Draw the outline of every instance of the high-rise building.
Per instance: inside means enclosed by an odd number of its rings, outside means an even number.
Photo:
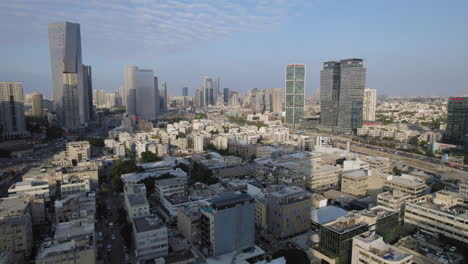
[[[36,92],[31,95],[32,106],[32,115],[38,117],[44,116],[43,115],[43,96],[41,93],[37,92]]]
[[[203,92],[203,88],[200,88],[196,89],[194,97],[194,105],[197,107],[202,107],[203,105],[204,97]]]
[[[92,79],[91,66],[86,65],[82,65],[83,79],[83,87],[84,97],[83,104],[80,104],[80,106],[83,107],[83,110],[79,112],[81,113],[82,122],[87,122],[91,120],[94,120],[94,114],[92,90]]]
[[[306,78],[305,73],[305,64],[288,64],[286,68],[286,84],[285,95],[286,101],[285,106],[286,112],[285,125],[292,127],[298,127],[300,124],[304,115],[305,91],[305,82]]]
[[[161,112],[163,112],[167,111],[168,95],[167,88],[167,84],[164,80],[164,83],[163,81],[160,89],[159,89],[160,107]]]
[[[221,193],[216,197],[211,199],[201,206],[201,216],[200,220],[201,238],[201,251],[207,256],[218,256],[239,250],[254,246],[255,242],[255,207],[253,198],[246,194],[228,193]]]
[[[223,101],[225,105],[227,105],[229,101],[230,94],[229,93],[229,88],[224,88],[223,91]]]
[[[157,79],[154,75],[153,70],[148,70],[140,69],[136,66],[126,66],[125,71],[125,77],[124,94],[126,94],[126,99],[127,113],[130,115],[135,115],[144,120],[155,120],[159,109],[159,95]]]
[[[213,83],[212,79],[208,77],[204,77],[203,86],[203,106],[206,106],[213,105],[215,101],[214,100],[214,94]]]
[[[363,120],[366,121],[375,121],[376,107],[376,102],[377,98],[376,93],[376,89],[365,89],[364,92],[363,113]]]
[[[321,72],[320,95],[321,114],[320,123],[323,128],[349,133],[359,127],[362,123],[365,80],[366,69],[364,68],[362,59],[351,58],[339,61],[333,61],[325,62]]]
[[[0,82],[0,133],[2,138],[7,139],[27,137],[29,134],[26,128],[25,120],[24,115],[24,103],[23,88],[21,82]]]
[[[52,75],[54,102],[56,115],[59,123],[66,129],[74,130],[88,122],[91,116],[89,111],[92,93],[90,92],[92,88],[91,83],[91,69],[82,65],[81,44],[80,26],[78,23],[63,22],[57,23],[49,24],[48,30],[49,34],[49,41],[51,68]],[[71,85],[73,88],[73,92],[65,92],[66,89],[70,89]],[[78,98],[68,98],[65,96],[75,96]],[[72,118],[77,120],[68,120]]]
[[[182,96],[188,96],[188,87],[183,87],[182,92]]]
[[[448,101],[447,114],[447,124],[445,136],[445,140],[450,143],[464,145],[465,152],[468,152],[468,97],[450,97]]]
[[[278,113],[282,112],[283,108],[283,99],[284,101],[283,92],[283,88],[268,88],[264,90],[265,110],[274,113]]]

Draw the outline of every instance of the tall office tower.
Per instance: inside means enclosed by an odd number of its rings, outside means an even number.
[[[306,78],[305,73],[305,64],[288,64],[286,68],[286,84],[285,95],[286,101],[285,106],[286,112],[285,125],[292,127],[297,127],[299,126],[304,115],[305,91],[305,82]]]
[[[188,96],[188,87],[183,87],[182,92],[182,96]]]
[[[24,100],[22,83],[18,82],[0,82],[0,131],[2,139],[9,139],[27,137],[29,134],[26,128],[25,120],[24,115]]]
[[[223,101],[225,105],[227,105],[229,101],[230,94],[229,93],[229,88],[224,88],[223,91]]]
[[[164,83],[163,81],[161,87],[159,90],[160,105],[159,105],[161,112],[166,112],[167,110],[168,95],[167,92],[167,84],[164,80]]]
[[[376,93],[376,89],[365,89],[364,92],[363,113],[363,121],[375,121],[376,107],[376,99],[377,101]]]
[[[234,91],[231,91],[230,94],[231,94],[229,100],[229,106],[238,106],[240,105],[240,101],[238,92]]]
[[[324,128],[333,129],[340,132],[350,133],[362,124],[365,80],[366,70],[363,66],[363,59],[352,58],[339,61],[330,61],[324,63],[324,68],[321,72],[320,96],[321,100],[321,118],[320,123]]]
[[[265,97],[266,111],[272,112],[274,113],[278,113],[282,112],[283,106],[283,99],[284,101],[283,92],[283,88],[268,88],[266,89],[265,90]]]
[[[247,248],[252,247],[255,242],[255,207],[253,198],[246,194],[240,194],[231,192],[229,193],[222,193],[201,205],[201,216],[200,221],[201,233],[201,250],[205,256],[218,256]]]
[[[124,105],[126,106],[126,110],[127,114],[131,115],[135,115],[136,113],[136,73],[139,67],[135,66],[126,66],[124,72],[124,82],[123,97],[122,95]]]
[[[220,91],[220,77],[218,76],[214,82],[213,89],[213,105],[218,105],[219,100],[218,99]]]
[[[255,88],[251,91],[250,102],[251,108],[254,112],[259,113],[263,113],[265,110],[265,100],[263,91],[262,91]]]
[[[94,120],[93,97],[92,88],[92,79],[91,66],[86,65],[82,65],[83,79],[83,83],[84,99],[83,104],[80,104],[80,107],[83,107],[83,111],[80,111],[80,113],[83,119],[82,118],[82,123],[87,122],[91,120]]]
[[[62,97],[63,105],[63,119],[64,117],[63,123],[64,127],[70,130],[77,130],[80,126],[80,111],[79,102],[78,73],[63,73],[63,93]]]
[[[125,71],[125,78],[124,93],[126,94],[127,104],[127,113],[130,115],[135,115],[144,120],[155,120],[159,109],[159,94],[158,90],[157,77],[154,77],[153,70],[138,69],[138,66],[126,66]]]
[[[41,93],[37,92],[36,92],[31,95],[32,106],[32,115],[38,117],[44,116],[43,115],[43,96]]]
[[[338,107],[340,88],[340,63],[336,61],[330,61],[328,62],[324,62],[323,70],[321,71],[320,78],[320,105],[321,109],[320,118],[320,124],[325,128],[331,130],[337,125],[338,115]]]
[[[465,152],[468,152],[468,97],[451,97],[448,99],[447,116],[447,123],[445,135],[445,140],[450,143],[464,145]]]
[[[195,91],[193,104],[194,104],[195,107],[202,107],[203,105],[203,89],[201,88],[197,88]]]
[[[80,25],[76,23],[65,22],[49,24],[48,28],[49,36],[49,42],[53,90],[55,109],[58,121],[66,129],[77,129],[82,124],[88,121],[86,112],[87,112],[89,101],[89,90],[84,88],[84,82],[90,81],[90,77],[84,80],[82,63],[81,46]],[[73,96],[77,96],[78,103],[75,104],[76,99],[64,98],[65,90],[65,78],[69,81],[74,78],[69,74],[76,74],[76,88],[74,88]],[[66,120],[67,115],[69,117],[78,118],[78,120]],[[73,128],[67,126],[66,124],[73,124]],[[73,105],[64,105],[67,103],[73,103]],[[71,87],[69,82],[66,87]],[[78,111],[78,115],[73,114]],[[73,113],[67,111],[72,111]]]
[[[203,86],[203,93],[204,97],[203,106],[207,106],[215,104],[214,103],[214,94],[213,83],[212,79],[208,77],[204,77]]]

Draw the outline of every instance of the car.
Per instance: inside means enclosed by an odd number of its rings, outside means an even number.
[[[109,252],[112,250],[112,246],[113,245],[109,244],[108,243],[106,251]]]
[[[113,229],[113,223],[111,221],[109,224],[109,228],[112,229]]]
[[[116,237],[113,233],[111,237],[113,241],[114,239],[115,241]]]

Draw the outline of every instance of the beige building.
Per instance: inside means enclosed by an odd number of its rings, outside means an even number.
[[[191,205],[183,206],[178,208],[177,223],[178,231],[188,240],[193,243],[199,240],[200,236],[200,220],[201,214],[198,205],[194,204],[189,204]]]
[[[397,190],[392,190],[394,191],[389,191],[381,193],[377,195],[377,200],[378,204],[384,206],[393,210],[397,212],[400,212],[403,216],[405,201],[412,198],[411,194],[403,193]]]
[[[461,195],[468,196],[468,182],[460,182],[459,185],[459,192]]]
[[[363,121],[375,121],[376,109],[376,104],[377,98],[376,93],[376,89],[367,89],[367,87],[364,91],[363,110]]]
[[[80,195],[70,196],[60,200],[55,200],[55,222],[58,223],[65,222],[78,219],[87,219],[88,222],[93,222],[95,217],[96,209],[96,199],[94,193],[85,193]]]
[[[243,141],[229,141],[229,152],[233,154],[239,155],[245,160],[249,160],[256,155],[256,145],[254,144],[248,144],[247,142]]]
[[[40,250],[36,258],[36,264],[50,264],[54,263],[61,264],[92,264],[96,263],[95,256],[95,248],[91,245],[86,245],[82,243],[78,243],[74,240],[71,240],[60,243],[56,242],[51,244],[45,244]]]
[[[32,115],[38,117],[44,116],[43,115],[43,96],[41,93],[37,92],[36,92],[31,95],[32,107]]]
[[[412,264],[413,255],[407,253],[395,247],[389,245],[384,242],[382,237],[378,235],[373,232],[367,232],[353,237],[353,241],[352,252],[352,257],[351,264],[364,264],[368,263],[391,264]]]
[[[4,198],[0,199],[0,250],[9,250],[13,251],[17,259],[27,258],[32,254],[33,239],[32,228],[31,205],[27,199],[23,197],[13,197],[9,198]]]
[[[333,165],[327,165],[325,164],[317,166],[313,165],[310,175],[307,179],[307,187],[312,190],[322,190],[327,189],[338,186],[340,182],[339,180],[339,176],[342,171],[341,167]]]
[[[347,171],[342,173],[341,180],[341,191],[355,196],[365,196],[367,192],[368,180],[368,173],[370,173],[370,171],[366,171],[358,169],[359,170],[353,170]]]
[[[70,142],[66,144],[66,155],[67,159],[72,160],[76,160],[77,162],[89,160],[91,157],[91,150],[90,145],[88,141],[77,141],[75,142]]]
[[[384,189],[391,190],[397,190],[402,193],[406,193],[416,197],[424,194],[428,188],[426,184],[418,178],[413,176],[408,175],[396,176],[392,175],[388,175],[384,183]]]
[[[268,212],[268,230],[277,238],[281,239],[300,233],[309,229],[311,225],[310,221],[311,217],[311,204],[310,193],[299,187],[295,186],[288,186],[290,187],[285,187],[277,191],[269,193],[267,200]]]
[[[467,211],[468,198],[457,193],[446,191],[440,191],[432,195],[430,194],[410,200],[406,201],[405,214],[404,218],[405,223],[414,225],[432,234],[441,234],[449,238],[458,240],[464,243],[468,243],[468,209]]]
[[[266,198],[265,194],[261,193],[259,195],[253,196],[255,204],[255,223],[257,227],[261,228],[266,230],[268,227],[268,202]]]

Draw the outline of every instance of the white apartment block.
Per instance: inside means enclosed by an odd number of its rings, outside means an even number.
[[[153,260],[157,258],[167,256],[168,254],[168,231],[165,225],[160,219],[153,215],[149,215],[144,217],[137,217],[132,220],[133,232],[133,238],[135,246],[135,254],[138,263],[143,263],[149,260]]]
[[[78,141],[74,142],[70,142],[66,144],[66,155],[67,159],[72,160],[76,160],[77,162],[89,160],[91,157],[91,147],[88,141]]]
[[[377,98],[375,89],[365,89],[364,91],[363,112],[363,120],[366,121],[375,121],[376,109],[376,104]]]
[[[389,264],[409,264],[413,263],[413,255],[409,254],[404,251],[397,248],[389,245],[384,242],[382,237],[372,232],[367,232],[353,237],[352,256],[351,264],[366,264],[370,263]]]
[[[146,197],[146,189],[144,184],[126,184],[124,187],[124,196],[125,208],[127,212],[128,218],[131,219],[138,217],[142,217],[150,215],[150,210],[149,203]]]

